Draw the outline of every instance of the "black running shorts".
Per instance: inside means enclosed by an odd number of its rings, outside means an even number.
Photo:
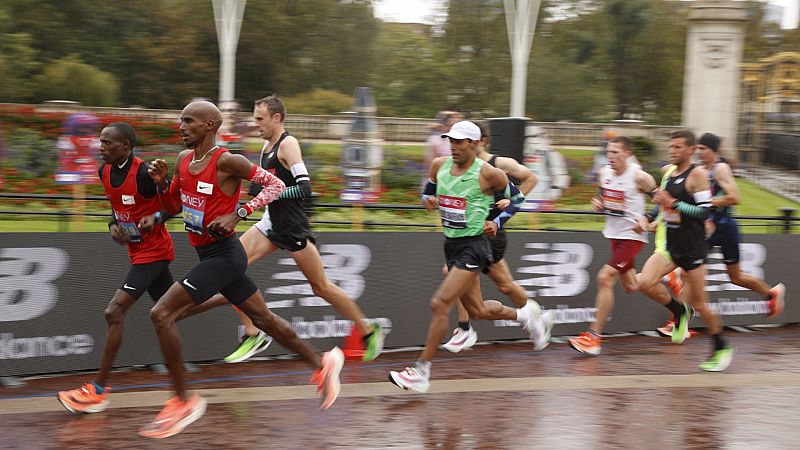
[[[492,262],[497,263],[503,259],[506,251],[507,245],[507,235],[505,230],[499,229],[495,236],[487,236],[491,247],[493,257]]]
[[[307,242],[316,243],[316,236],[309,230],[303,230],[281,233],[276,232],[273,230],[269,230],[266,237],[278,248],[292,252],[303,250],[307,246]]]
[[[459,238],[445,238],[444,248],[446,263],[448,270],[454,267],[473,272],[479,272],[484,271],[490,267],[493,261],[492,252],[489,242],[484,235]]]
[[[173,283],[173,278],[169,268],[170,261],[164,260],[141,264],[132,264],[123,284],[118,289],[128,294],[137,300],[147,291],[152,299],[155,303],[165,293]]]
[[[201,261],[185,275],[179,282],[184,289],[189,293],[197,304],[203,303],[218,292],[224,295],[231,304],[238,305],[258,291],[258,286],[246,275],[247,263],[247,255],[237,236],[232,235],[212,244],[195,248]]]

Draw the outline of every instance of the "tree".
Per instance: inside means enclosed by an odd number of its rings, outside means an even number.
[[[32,37],[25,33],[0,34],[0,101],[7,102],[33,100],[34,86],[31,78],[37,71],[40,65],[37,59],[37,51],[31,47]]]
[[[444,49],[435,45],[429,34],[428,27],[405,24],[383,23],[377,39],[377,45],[381,52],[370,83],[374,88],[378,108],[381,115],[393,115],[409,117],[433,117],[437,110],[451,108],[447,98],[448,88],[452,86],[452,67],[446,63],[447,58]]]
[[[449,3],[448,20],[444,28],[444,35],[441,40],[447,56],[441,63],[452,67],[453,73],[448,84],[448,100],[461,110],[467,112],[471,111],[483,115],[505,114],[509,107],[511,64],[509,45],[507,36],[503,0],[461,0]]]
[[[90,65],[83,63],[77,55],[71,55],[64,58],[57,60],[46,67],[42,73],[34,78],[36,89],[36,96],[39,101],[56,99],[78,101],[87,105],[106,106],[114,105],[118,102],[119,92],[118,80],[112,74],[100,70]]]

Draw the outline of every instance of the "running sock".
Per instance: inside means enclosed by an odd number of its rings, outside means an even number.
[[[97,384],[96,382],[92,381],[91,383],[95,388],[97,394],[103,394],[105,389],[104,387]]]
[[[714,350],[716,351],[721,350],[728,347],[727,343],[722,336],[722,332],[715,334],[712,335],[714,342]]]
[[[663,305],[672,312],[674,317],[674,320],[677,321],[680,319],[681,315],[685,313],[685,309],[684,306],[673,298],[672,297],[670,303]]]
[[[468,321],[464,322],[458,322],[458,327],[464,330],[465,331],[469,331],[470,327],[470,322]]]

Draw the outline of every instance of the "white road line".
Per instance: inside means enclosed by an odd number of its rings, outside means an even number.
[[[425,396],[444,393],[544,391],[545,390],[642,389],[667,388],[768,386],[773,387],[800,387],[800,374],[792,372],[762,372],[760,373],[737,374],[702,373],[683,375],[638,375],[496,378],[432,381],[430,390]],[[206,398],[209,403],[225,403],[314,399],[318,398],[314,385],[292,386],[253,387],[194,390]],[[65,411],[56,398],[52,396],[43,398],[10,399],[0,401],[0,415],[61,411]],[[166,391],[144,391],[136,392],[111,394],[109,408],[159,407],[171,394]],[[387,382],[343,384],[340,397],[375,397],[405,395],[420,395],[404,392]]]

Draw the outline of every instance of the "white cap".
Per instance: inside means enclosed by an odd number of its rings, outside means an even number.
[[[468,139],[474,141],[480,141],[481,137],[481,132],[479,127],[471,121],[461,121],[452,125],[451,129],[446,133],[441,135],[442,138],[446,137],[454,139]]]

